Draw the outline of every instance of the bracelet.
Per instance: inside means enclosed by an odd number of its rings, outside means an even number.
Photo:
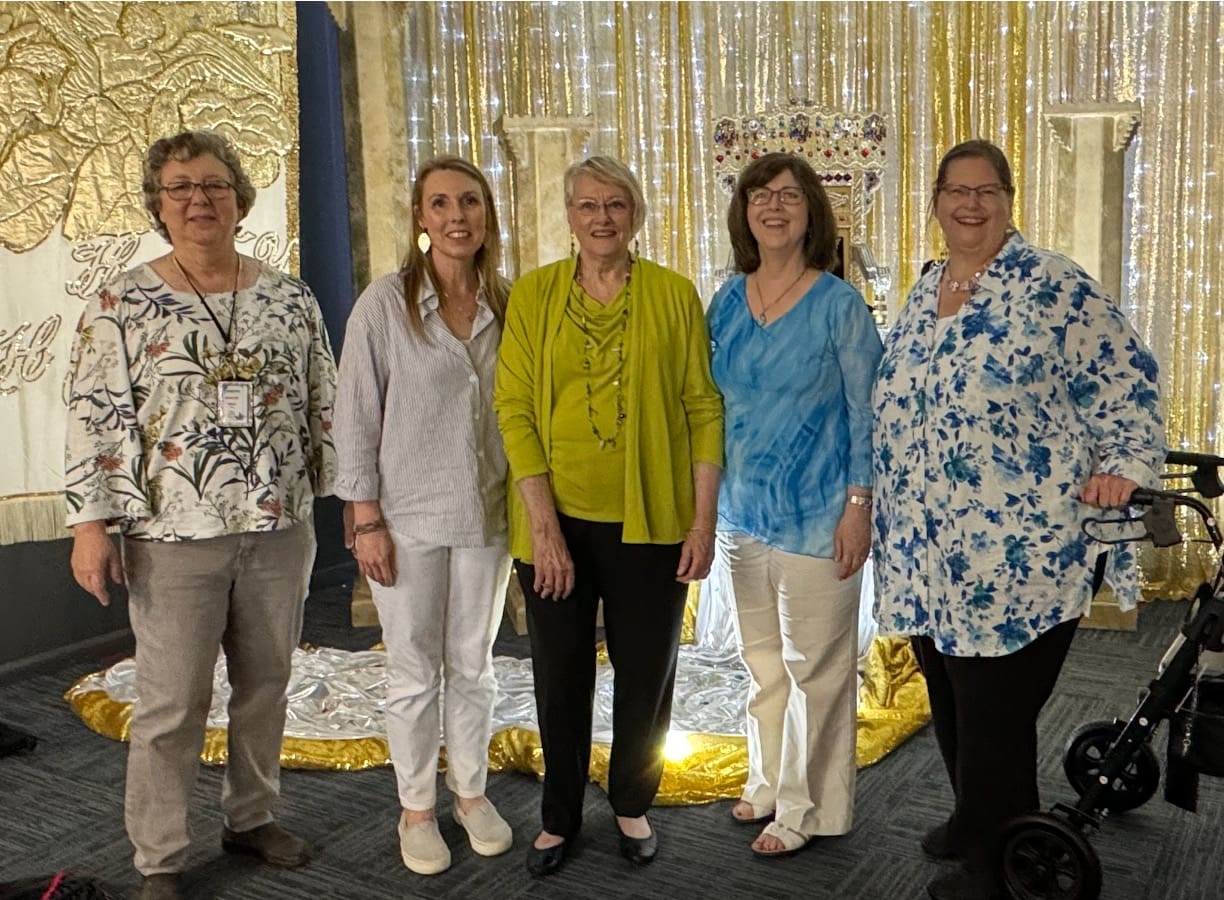
[[[387,525],[384,519],[381,517],[372,521],[355,525],[354,524],[353,531],[354,536],[367,534],[386,529]]]
[[[872,498],[869,496],[854,494],[847,495],[847,504],[868,509],[872,508]]]
[[[715,529],[711,528],[704,528],[695,526],[688,529],[687,534],[697,534],[711,536],[715,535]]]

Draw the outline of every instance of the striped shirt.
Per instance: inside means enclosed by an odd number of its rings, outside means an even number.
[[[351,501],[378,500],[388,525],[398,533],[438,546],[483,547],[504,538],[506,530],[505,483],[507,464],[492,406],[494,373],[501,330],[481,290],[470,340],[456,339],[440,317],[438,295],[427,279],[417,301],[425,333],[419,335],[408,323],[400,276],[397,272],[372,282],[359,298],[348,321],[340,368],[333,434],[340,462],[335,494]]]

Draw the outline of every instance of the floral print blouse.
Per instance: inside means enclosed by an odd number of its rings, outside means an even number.
[[[317,301],[305,283],[264,265],[254,286],[239,291],[235,301],[229,292],[206,294],[208,309],[195,293],[172,290],[147,263],[118,276],[87,304],[74,340],[66,444],[66,492],[69,526],[99,519],[118,525],[128,538],[173,542],[287,528],[311,519],[314,497],[331,494],[337,463],[330,433],[336,379],[335,366]],[[218,384],[223,381],[252,382],[253,426],[219,427],[216,412]],[[230,329],[232,352],[227,358],[223,325]]]
[[[979,285],[955,316],[937,320],[938,287],[944,266],[935,266],[915,286],[887,338],[874,392],[875,616],[884,635],[930,635],[941,653],[957,656],[999,656],[1016,652],[1053,626],[1087,612],[1098,553],[1109,549],[1107,573],[1125,609],[1139,598],[1133,550],[1126,544],[1109,547],[1086,536],[1081,526],[1087,517],[1109,515],[1077,500],[1078,491],[1093,473],[1115,474],[1150,487],[1165,453],[1156,361],[1102,287],[1068,258],[1033,246],[1014,233],[980,280]]]

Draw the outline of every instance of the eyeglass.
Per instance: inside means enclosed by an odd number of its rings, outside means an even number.
[[[630,208],[629,204],[625,199],[616,198],[603,202],[590,199],[577,200],[570,205],[583,216],[593,216],[599,214],[601,211],[610,216],[617,216],[627,214]]]
[[[753,188],[747,192],[746,198],[749,204],[755,206],[765,206],[771,204],[775,195],[779,198],[782,204],[792,206],[801,204],[805,199],[805,195],[802,189],[789,186],[774,190],[764,187]]]
[[[976,187],[957,184],[952,184],[941,186],[940,191],[955,200],[960,201],[968,200],[973,194],[979,199],[989,201],[997,199],[1007,193],[1007,189],[1002,183],[993,183]]]
[[[211,180],[201,183],[188,181],[176,182],[170,185],[164,185],[159,188],[173,201],[185,201],[191,199],[196,189],[201,189],[206,197],[211,200],[220,200],[226,197],[229,191],[234,190],[234,185],[228,182],[217,180]]]

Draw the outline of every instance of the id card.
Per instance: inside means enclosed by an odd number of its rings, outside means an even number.
[[[222,427],[248,427],[253,425],[253,383],[248,381],[220,381],[218,385],[218,396],[217,417],[218,425]]]

